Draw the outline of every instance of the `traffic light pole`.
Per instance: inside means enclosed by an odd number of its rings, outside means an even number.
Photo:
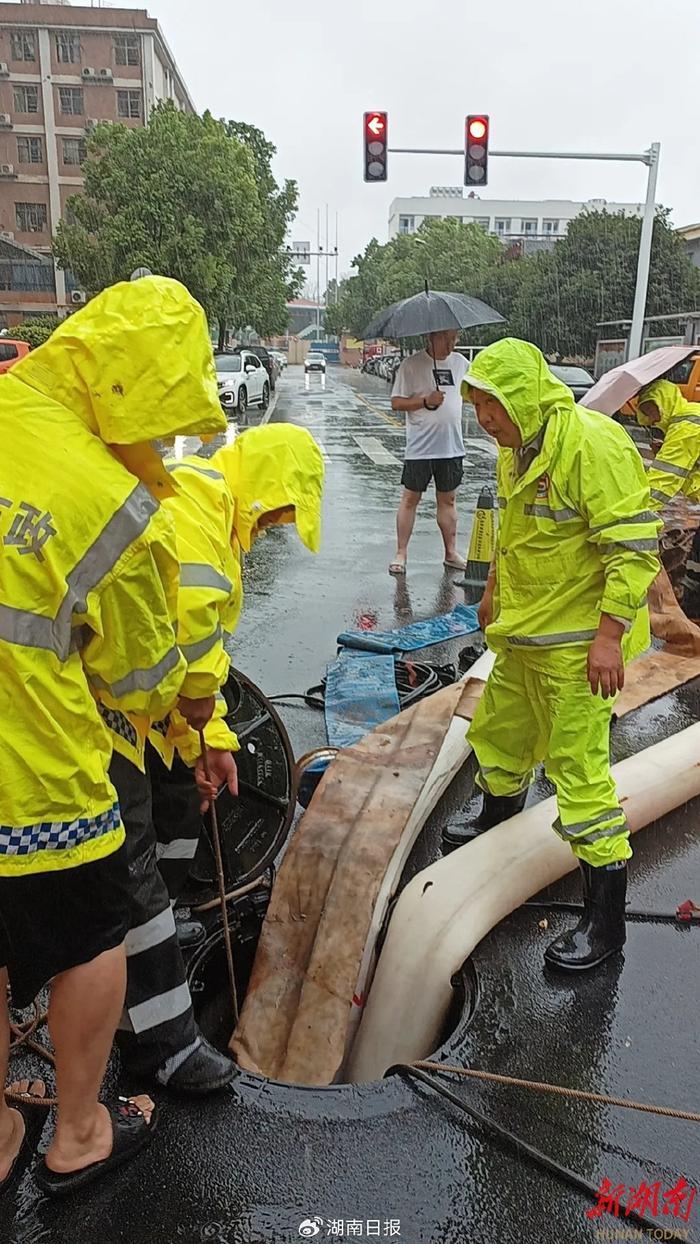
[[[660,152],[660,143],[652,143],[648,151],[641,153],[512,151],[490,150],[489,157],[571,160],[588,160],[643,163],[648,167],[647,191],[640,238],[634,302],[628,349],[628,359],[638,358],[642,351],[644,319],[646,305],[655,209],[655,202]],[[388,148],[390,154],[447,155],[464,157],[464,149],[406,148]]]

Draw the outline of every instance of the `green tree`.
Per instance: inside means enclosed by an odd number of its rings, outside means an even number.
[[[631,319],[634,300],[641,220],[603,211],[584,214],[571,222],[567,234],[548,252],[505,266],[521,269],[521,279],[511,285],[512,303],[503,312],[509,316],[508,331],[536,342],[549,356],[592,358],[597,335],[596,324],[604,320]],[[688,259],[682,239],[671,226],[667,209],[658,211],[654,225],[646,311],[648,317],[697,308],[700,297],[700,273]]]
[[[17,326],[13,326],[7,333],[13,339],[28,343],[31,348],[36,348],[44,343],[62,321],[56,316],[45,315],[32,318]]]
[[[183,281],[204,307],[210,319],[225,325],[234,309],[238,323],[251,323],[261,334],[274,330],[280,322],[279,293],[280,273],[286,278],[287,260],[281,257],[277,268],[274,261],[279,249],[279,220],[293,210],[297,188],[290,182],[279,192],[264,166],[271,149],[260,132],[244,126],[241,134],[206,113],[201,117],[180,112],[170,102],[156,106],[145,128],[133,129],[107,123],[98,124],[88,139],[84,194],[70,199],[68,219],[59,223],[54,250],[60,267],[72,269],[82,287],[92,294],[143,266]]]

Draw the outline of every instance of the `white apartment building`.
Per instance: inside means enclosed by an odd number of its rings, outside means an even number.
[[[391,203],[389,217],[389,238],[416,232],[426,218],[453,218],[465,223],[477,223],[487,232],[509,241],[524,239],[540,240],[545,245],[566,233],[570,221],[583,212],[605,210],[611,213],[623,213],[628,216],[642,216],[643,203],[629,203],[609,202],[601,198],[580,202],[568,200],[500,200],[480,198],[474,194],[465,195],[464,187],[436,187],[431,188],[429,196],[396,199]]]

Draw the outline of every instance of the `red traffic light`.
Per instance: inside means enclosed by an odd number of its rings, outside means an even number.
[[[464,184],[473,186],[478,185],[484,187],[487,183],[488,164],[489,118],[487,114],[470,114],[465,121],[465,163]]]
[[[374,139],[378,139],[383,136],[386,130],[386,122],[387,120],[386,113],[376,112],[366,114],[365,122],[367,133]]]
[[[388,128],[388,113],[384,111],[370,111],[364,113],[364,181],[369,182],[385,182],[387,178]]]

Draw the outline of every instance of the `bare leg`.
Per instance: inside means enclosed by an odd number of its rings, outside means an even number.
[[[7,971],[3,967],[0,971],[0,1182],[7,1176],[20,1149],[24,1133],[24,1120],[19,1112],[9,1107],[4,1095],[4,1087],[6,1082],[9,1060],[10,1033],[9,1026],[9,1016],[7,1004]]]
[[[405,563],[407,559],[408,547],[414,526],[416,513],[422,494],[404,488],[397,514],[397,544],[396,563]]]
[[[457,551],[456,543],[458,518],[456,500],[456,491],[450,492],[437,492],[437,522],[443,538],[445,561],[458,565],[465,566],[466,564]]]
[[[56,1053],[56,1084],[59,1103],[56,1130],[46,1158],[48,1168],[61,1174],[75,1171],[110,1155],[112,1144],[112,1130],[110,1116],[98,1099],[112,1043],[124,1002],[126,982],[125,950],[123,945],[103,953],[90,962],[61,973],[52,982],[49,1010],[49,1027]],[[151,1100],[136,1098],[137,1104],[150,1103],[143,1113],[150,1119]]]

